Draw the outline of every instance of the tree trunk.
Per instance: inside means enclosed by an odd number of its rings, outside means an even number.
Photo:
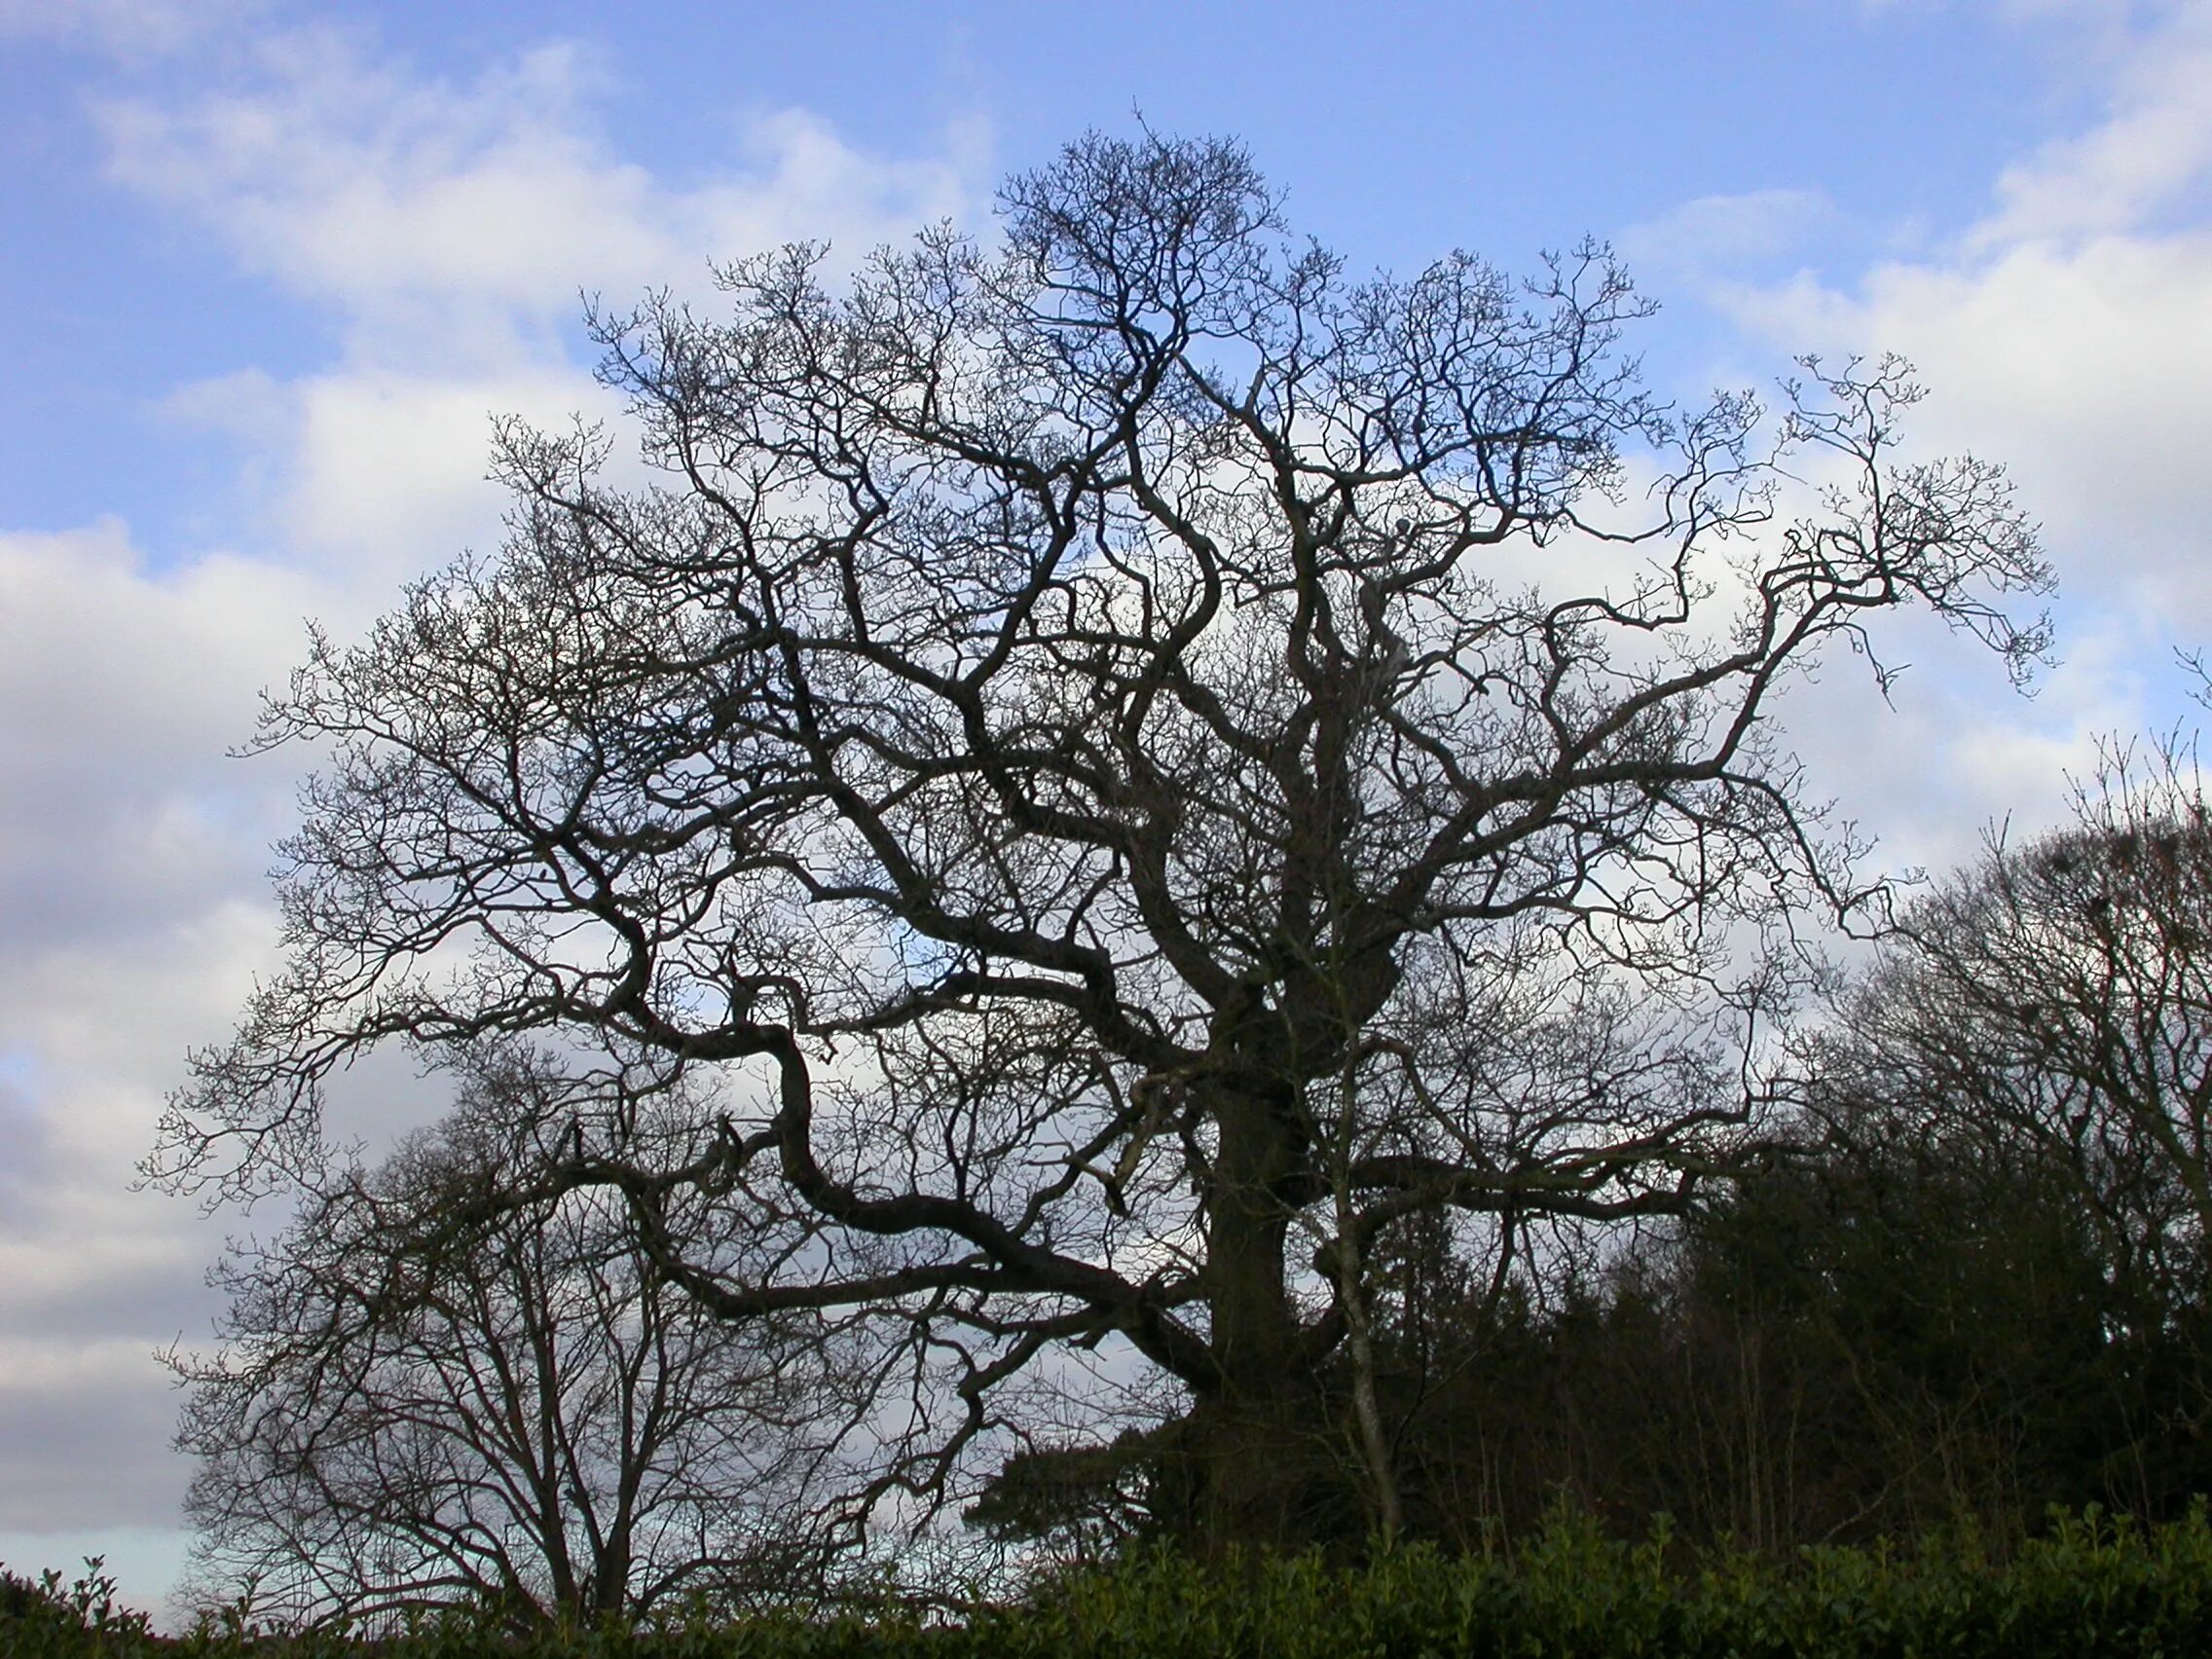
[[[1346,1315],[1347,1346],[1352,1368],[1352,1399],[1360,1456],[1374,1501],[1378,1530],[1385,1542],[1395,1541],[1404,1530],[1404,1512],[1389,1435],[1383,1420],[1376,1383],[1378,1365],[1359,1252],[1347,1241],[1349,1205],[1341,1181],[1338,1194],[1339,1256],[1339,1302]]]
[[[627,1604],[632,1559],[627,1524],[618,1527],[598,1554],[595,1561],[589,1611],[594,1623],[619,1613]]]
[[[1278,1194],[1300,1152],[1294,1131],[1271,1099],[1256,1092],[1225,1090],[1214,1104],[1219,1142],[1210,1201],[1207,1273],[1213,1347],[1221,1385],[1198,1403],[1187,1443],[1194,1484],[1192,1517],[1210,1554],[1230,1549],[1296,1549],[1310,1540],[1315,1450],[1326,1438],[1324,1408],[1286,1284],[1286,1244],[1290,1216]]]

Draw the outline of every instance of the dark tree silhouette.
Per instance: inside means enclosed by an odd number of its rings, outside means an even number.
[[[1838,1014],[1838,1036],[1815,1056],[1828,1090],[1892,1103],[1953,1137],[1979,1141],[1989,1159],[2030,1157],[2070,1175],[2076,1204],[2095,1227],[2119,1302],[2165,1309],[2201,1299],[2212,1222],[2212,828],[2193,759],[2173,749],[2111,748],[2097,776],[2078,793],[2073,824],[2011,847],[2000,842],[1905,911],[1899,933]]]
[[[158,1167],[172,1178],[250,1187],[312,1144],[324,1080],[365,1048],[567,1030],[666,1073],[721,1071],[737,1096],[726,1136],[681,1171],[640,1164],[611,1115],[558,1178],[620,1190],[659,1270],[733,1321],[797,1309],[869,1309],[907,1329],[927,1427],[903,1432],[885,1480],[933,1497],[1000,1426],[1026,1424],[1041,1365],[1124,1344],[1181,1392],[1187,1520],[1210,1540],[1298,1540],[1319,1526],[1311,1446],[1346,1420],[1322,1375],[1361,1329],[1362,1262],[1380,1234],[1409,1215],[1614,1217],[1668,1207],[1737,1132],[1751,1022],[1780,988],[1797,919],[1866,898],[1760,719],[1779,684],[1896,607],[1927,607],[2026,669],[2043,637],[2000,608],[2046,572],[1997,469],[1974,461],[1891,465],[1893,417],[1914,394],[1899,365],[1809,372],[1770,434],[1748,395],[1677,414],[1642,393],[1617,337],[1649,310],[1595,247],[1521,285],[1459,254],[1409,279],[1350,279],[1338,257],[1294,240],[1238,148],[1091,136],[1005,189],[998,243],[934,230],[833,288],[806,245],[728,267],[723,321],[664,300],[594,320],[661,482],[624,491],[602,480],[608,439],[504,428],[498,463],[517,499],[506,550],[428,579],[358,647],[324,643],[268,714],[264,741],[326,745],[283,875],[289,960],[177,1102]],[[682,1204],[700,1194],[769,1216],[792,1239],[747,1274],[693,1247]],[[1788,453],[1830,485],[1792,521],[1776,506]]]
[[[571,1134],[563,1090],[524,1055],[474,1053],[461,1110],[437,1131],[415,1135],[376,1168],[337,1168],[272,1244],[235,1246],[214,1279],[232,1298],[216,1356],[168,1356],[188,1394],[178,1445],[201,1460],[187,1507],[198,1533],[193,1576],[201,1593],[226,1605],[243,1590],[255,1613],[294,1625],[333,1618],[369,1622],[462,1600],[524,1624],[645,1611],[675,1601],[789,1605],[825,1587],[851,1530],[835,1525],[836,1496],[859,1489],[836,1453],[866,1407],[856,1349],[809,1314],[731,1325],[663,1278],[630,1235],[625,1206],[602,1190],[578,1189],[515,1206],[505,1197],[539,1174]],[[727,1220],[702,1213],[693,1242],[705,1246]]]

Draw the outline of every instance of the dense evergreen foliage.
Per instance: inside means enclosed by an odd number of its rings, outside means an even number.
[[[217,1623],[176,1642],[161,1642],[130,1618],[94,1620],[59,1597],[55,1617],[0,1601],[0,1647],[14,1659],[147,1658],[263,1659],[1349,1659],[1369,1655],[1546,1655],[1612,1659],[1824,1659],[1918,1653],[2032,1659],[2194,1653],[2212,1648],[2212,1529],[2200,1507],[2174,1525],[2141,1531],[2092,1514],[2064,1520],[2001,1562],[1970,1531],[1953,1530],[1913,1550],[1811,1549],[1785,1561],[1744,1550],[1686,1551],[1661,1530],[1637,1545],[1611,1541],[1589,1520],[1560,1510],[1521,1547],[1448,1558],[1421,1547],[1387,1553],[1358,1568],[1330,1567],[1316,1554],[1215,1570],[1169,1552],[1139,1552],[1112,1571],[1086,1573],[1046,1587],[1021,1605],[978,1612],[962,1623],[927,1623],[893,1608],[828,1621],[756,1620],[735,1626],[675,1620],[643,1627],[556,1628],[520,1642],[461,1618],[428,1623],[372,1644],[337,1632],[275,1639]]]

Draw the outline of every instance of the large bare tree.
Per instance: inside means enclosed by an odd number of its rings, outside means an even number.
[[[566,1030],[666,1073],[719,1070],[739,1102],[719,1142],[680,1171],[640,1162],[610,1109],[557,1177],[620,1190],[660,1269],[728,1319],[843,1307],[901,1321],[940,1406],[896,1447],[885,1479],[935,1495],[971,1447],[1032,1408],[1058,1356],[1125,1345],[1189,1407],[1175,1437],[1192,1523],[1213,1540],[1310,1536],[1317,1487],[1297,1449],[1346,1419],[1320,1380],[1330,1355],[1362,1336],[1362,1262],[1401,1219],[1442,1209],[1480,1225],[1664,1208],[1737,1132],[1745,1063],[1798,918],[1865,899],[1764,719],[1780,685],[1899,607],[1931,608],[2026,670],[2042,635],[2002,608],[2047,574],[1998,469],[1971,460],[1893,465],[1893,416],[1913,394],[1898,365],[1812,373],[1770,423],[1748,395],[1674,412],[1642,392],[1618,338],[1649,310],[1597,248],[1551,260],[1525,284],[1457,254],[1409,279],[1362,278],[1283,229],[1276,201],[1235,145],[1091,136],[1005,189],[995,241],[935,230],[835,283],[807,245],[727,267],[719,319],[663,299],[594,319],[660,482],[614,488],[604,434],[502,430],[498,465],[516,497],[507,547],[426,580],[358,646],[318,641],[263,734],[325,746],[283,877],[288,961],[177,1101],[158,1167],[182,1180],[249,1187],[312,1145],[325,1080],[367,1048]],[[702,1191],[795,1230],[771,1273],[731,1272],[674,1219]],[[1816,484],[1797,517],[1777,508],[1788,463]]]

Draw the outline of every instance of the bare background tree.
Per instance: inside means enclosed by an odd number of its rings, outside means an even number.
[[[1426,1215],[1508,1243],[1542,1219],[1606,1220],[1669,1209],[1738,1149],[1762,1018],[1793,991],[1797,929],[1869,901],[1761,719],[1781,683],[1897,607],[1926,607],[2027,670],[2044,638],[2000,608],[2047,574],[1997,469],[1972,460],[1894,465],[1894,419],[1915,394],[1899,365],[1810,372],[1770,430],[1749,395],[1676,413],[1641,392],[1617,339],[1649,310],[1596,247],[1551,262],[1528,284],[1456,254],[1410,279],[1365,278],[1284,230],[1273,195],[1233,144],[1090,137],[1006,187],[997,244],[934,230],[831,292],[805,245],[727,268],[723,321],[662,300],[594,320],[663,483],[624,493],[601,481],[608,438],[504,429],[498,461],[517,499],[505,551],[427,579],[358,646],[324,642],[268,713],[263,741],[324,746],[283,878],[288,961],[174,1104],[156,1171],[244,1192],[313,1157],[324,1080],[362,1051],[396,1040],[434,1052],[498,1034],[572,1032],[664,1077],[719,1074],[730,1126],[681,1169],[642,1160],[616,1124],[576,1148],[554,1183],[620,1193],[655,1270],[741,1325],[797,1309],[866,1309],[904,1333],[914,1410],[886,1455],[882,1489],[939,1501],[972,1482],[1055,1366],[1144,1364],[1178,1420],[1153,1439],[1162,1512],[1207,1542],[1293,1543],[1344,1529],[1342,1376],[1380,1242]],[[719,1206],[798,1230],[805,1241],[728,1260],[704,1217]],[[1797,518],[1776,516],[1787,457],[1827,487]],[[1365,1434],[1370,1497],[1387,1519],[1389,1474]]]
[[[214,1276],[232,1300],[215,1357],[169,1356],[189,1393],[178,1445],[201,1461],[187,1508],[198,1532],[194,1576],[203,1601],[227,1604],[242,1592],[255,1614],[296,1624],[338,1618],[375,1625],[400,1612],[466,1601],[522,1624],[633,1614],[690,1600],[712,1606],[790,1605],[824,1591],[852,1529],[836,1525],[836,1497],[859,1487],[838,1454],[866,1401],[854,1348],[816,1316],[794,1312],[738,1325],[719,1320],[664,1278],[637,1246],[620,1200],[590,1187],[516,1203],[510,1195],[543,1179],[578,1131],[574,1102],[529,1053],[477,1051],[454,1117],[373,1168],[336,1168],[273,1244],[237,1247]],[[691,1238],[707,1247],[735,1218],[700,1211]],[[672,1103],[647,1102],[638,1144],[649,1145]]]
[[[2212,826],[2192,756],[2173,747],[2112,747],[2099,773],[2078,793],[2074,825],[2016,848],[1994,842],[1978,865],[1954,875],[1910,909],[1900,936],[1836,1023],[1850,1036],[1818,1059],[1820,1071],[1852,1095],[1907,1103],[2000,1160],[2027,1150],[2069,1175],[2073,1201],[2100,1233],[2100,1255],[2120,1277],[2165,1303],[2200,1293],[2212,1231]]]

